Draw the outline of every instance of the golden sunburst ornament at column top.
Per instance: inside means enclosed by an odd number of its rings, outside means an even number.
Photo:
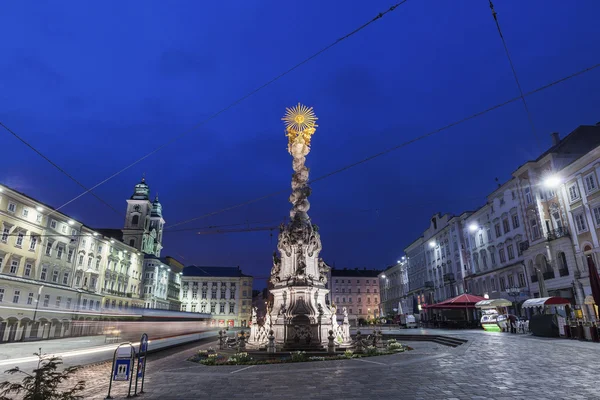
[[[300,133],[308,129],[313,129],[318,126],[314,123],[317,119],[314,113],[313,108],[302,105],[299,102],[298,105],[294,107],[290,108],[286,108],[286,112],[282,120],[284,121],[287,130],[292,130],[298,133]]]

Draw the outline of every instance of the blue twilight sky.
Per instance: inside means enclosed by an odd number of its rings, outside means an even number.
[[[265,0],[218,2],[195,1],[74,1],[2,2],[0,15],[0,120],[90,187],[390,7],[390,1],[285,1]],[[94,227],[122,227],[126,201],[144,171],[153,194],[159,192],[167,225],[290,187],[291,165],[281,119],[286,107],[300,102],[313,106],[320,122],[308,160],[313,178],[518,95],[487,1],[410,0],[385,17],[97,189],[97,194],[122,211],[120,216],[88,194],[63,210]],[[321,228],[324,259],[337,267],[384,268],[403,254],[403,248],[420,235],[435,211],[456,213],[479,206],[495,186],[494,177],[504,182],[516,167],[549,145],[552,130],[565,135],[579,125],[600,122],[600,68],[528,98],[540,140],[536,143],[520,101],[313,185],[311,217]],[[495,6],[525,92],[600,62],[599,0],[495,1]],[[188,264],[239,266],[258,277],[268,275],[277,239],[264,232],[198,236],[191,230],[164,234],[164,255],[173,255]],[[80,193],[80,188],[2,129],[0,181],[57,207]],[[260,221],[276,225],[290,210],[285,194],[176,228],[189,228]]]

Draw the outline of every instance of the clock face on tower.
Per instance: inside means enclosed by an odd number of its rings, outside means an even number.
[[[139,212],[140,210],[140,206],[139,205],[135,205],[134,208],[134,210]]]

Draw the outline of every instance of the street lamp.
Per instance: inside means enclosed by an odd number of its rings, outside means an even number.
[[[521,292],[521,288],[517,287],[509,287],[506,292],[509,296],[513,297],[513,299],[515,314],[517,313],[517,306],[516,308],[517,296],[518,298]]]
[[[550,175],[544,179],[543,184],[546,188],[552,189],[558,187],[561,183],[561,178],[556,175]]]
[[[434,248],[436,245],[435,241],[431,241],[430,243],[429,241],[429,246],[432,248]]]
[[[476,225],[478,224],[473,223],[469,225],[469,229],[471,232],[475,232],[480,228]]]
[[[36,302],[36,306],[34,312],[32,323],[32,328],[35,323],[37,312],[39,305],[40,298],[44,285],[41,285],[38,290],[38,294]],[[36,330],[36,337],[37,335],[37,328]]]

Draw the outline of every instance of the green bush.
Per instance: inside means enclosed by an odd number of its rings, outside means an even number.
[[[354,354],[353,351],[349,350],[346,350],[344,353],[344,357],[348,358],[352,358]]]
[[[238,353],[230,357],[229,358],[227,362],[231,364],[243,364],[248,363],[252,361],[252,358],[245,352],[241,352],[243,353]]]
[[[313,356],[308,358],[309,361],[325,361],[325,357],[315,356]]]
[[[83,399],[84,396],[77,394],[85,389],[85,381],[79,381],[70,389],[63,391],[59,391],[58,387],[63,382],[71,378],[73,374],[77,371],[78,367],[69,367],[60,372],[57,371],[58,366],[63,363],[61,357],[43,355],[40,348],[39,353],[34,353],[38,358],[38,364],[37,368],[33,370],[32,374],[28,374],[17,367],[4,371],[8,374],[15,374],[19,373],[25,375],[21,383],[12,383],[7,381],[0,383],[0,400],[6,400],[10,399],[6,395],[13,393],[17,395],[22,394],[23,399],[28,400],[76,400]]]
[[[219,355],[217,354],[209,354],[208,357],[200,361],[203,365],[216,365],[218,360],[219,360]]]
[[[367,356],[373,356],[378,354],[378,351],[376,347],[374,346],[367,346],[365,352]]]
[[[388,341],[387,345],[387,349],[390,351],[404,351],[404,348],[402,344],[397,342],[394,339],[394,342],[392,342]]]
[[[291,358],[292,362],[302,362],[307,360],[306,353],[303,351],[298,351],[294,353],[291,353]]]

